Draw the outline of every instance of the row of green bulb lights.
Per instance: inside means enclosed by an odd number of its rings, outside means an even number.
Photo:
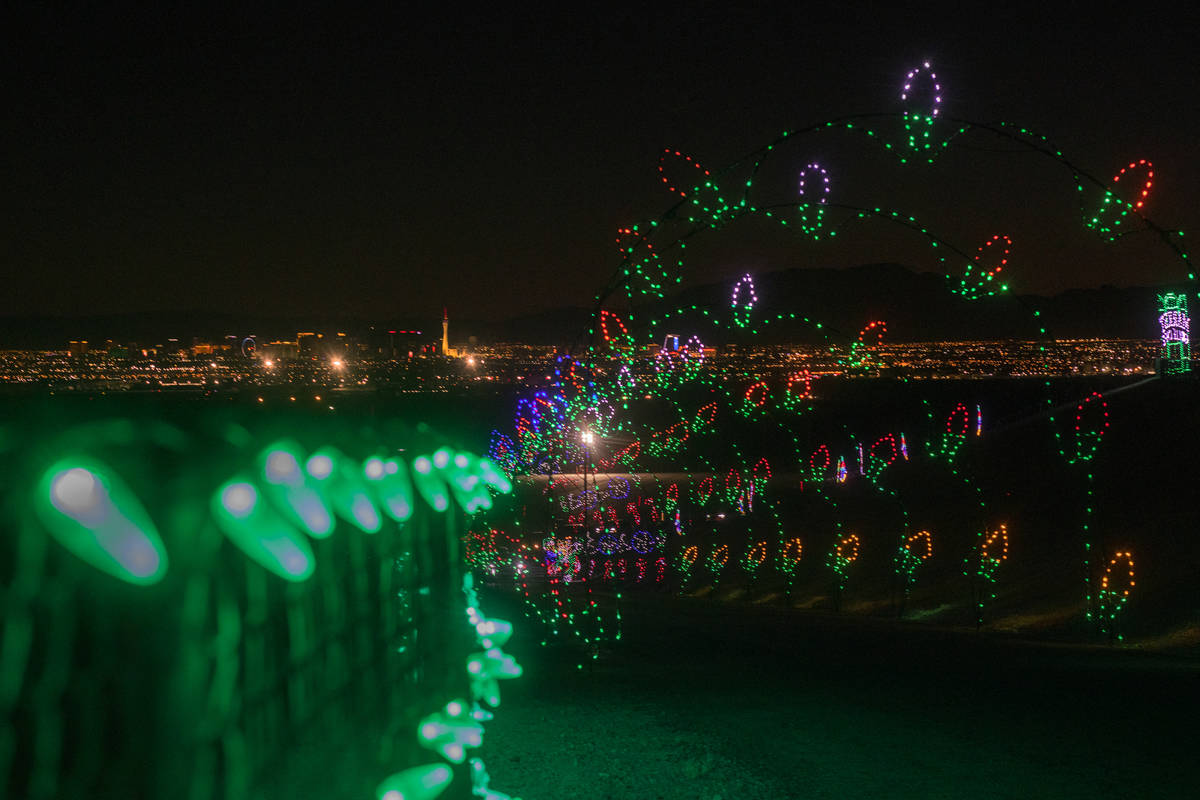
[[[417,727],[417,737],[421,746],[436,753],[452,764],[461,764],[467,760],[467,751],[482,746],[484,723],[494,718],[493,710],[501,705],[500,681],[520,677],[522,669],[512,656],[501,650],[512,634],[512,625],[507,621],[485,617],[480,610],[470,572],[463,575],[467,622],[472,628],[479,651],[468,656],[465,669],[469,682],[471,700],[455,697],[442,708],[422,718]],[[446,763],[434,762],[406,769],[390,776],[380,783],[376,791],[377,800],[431,800],[441,795],[454,779],[453,770]],[[472,796],[488,800],[520,800],[490,787],[490,777],[482,758],[469,758]]]
[[[492,506],[492,492],[511,492],[511,482],[490,460],[442,447],[431,454],[417,456],[409,463],[395,455],[374,455],[362,460],[352,458],[329,445],[307,455],[297,442],[282,439],[261,450],[254,469],[238,472],[219,485],[211,495],[210,508],[218,527],[245,555],[276,575],[290,581],[302,581],[312,576],[316,562],[308,539],[330,537],[339,518],[367,534],[379,532],[387,519],[402,524],[412,517],[418,496],[435,511],[446,512],[454,502],[468,515]],[[140,500],[113,468],[91,456],[71,456],[56,461],[43,473],[36,490],[35,509],[42,523],[57,541],[87,563],[129,583],[145,586],[160,581],[167,573],[169,558],[156,526]]]
[[[295,582],[308,580],[316,566],[310,540],[330,537],[339,519],[368,534],[378,533],[388,521],[402,525],[412,517],[420,499],[436,512],[448,512],[454,505],[467,515],[491,508],[493,493],[509,493],[513,487],[506,475],[488,459],[445,447],[409,460],[385,453],[356,460],[330,445],[309,453],[295,440],[281,439],[259,451],[252,467],[235,472],[213,490],[208,503],[217,528],[245,555],[278,577]],[[158,583],[168,573],[169,557],[151,515],[117,470],[91,454],[59,458],[43,471],[36,485],[34,505],[38,519],[56,541],[89,565],[136,586]],[[520,676],[522,668],[500,648],[512,634],[511,623],[482,616],[469,572],[463,585],[467,619],[482,650],[469,656],[466,665],[472,700],[455,699],[420,721],[416,732],[419,743],[456,765],[464,762],[467,749],[482,744],[482,724],[500,704],[499,681]],[[436,797],[452,782],[453,772],[445,763],[412,767],[386,778],[378,787],[378,800],[417,800]],[[487,800],[511,800],[510,796],[492,789],[482,759],[470,759],[472,795]]]

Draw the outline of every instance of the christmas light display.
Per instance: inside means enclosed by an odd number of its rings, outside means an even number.
[[[998,234],[993,236],[981,246],[973,261],[967,264],[959,286],[954,290],[969,299],[975,299],[981,296],[993,296],[999,291],[1005,291],[1008,286],[994,282],[1008,262],[1012,243],[1009,237]]]
[[[830,182],[828,172],[817,163],[810,163],[800,172],[798,196],[803,202],[799,207],[799,227],[803,232],[819,238],[825,210],[824,206],[830,192]],[[811,189],[812,196],[808,195]]]
[[[753,411],[761,409],[766,405],[770,398],[770,391],[768,385],[763,381],[758,381],[747,388],[743,396],[743,402],[741,406],[741,411],[747,415],[751,414]]]
[[[1100,392],[1092,392],[1076,406],[1073,433],[1073,448],[1067,459],[1069,465],[1091,461],[1095,457],[1109,426],[1107,404]]]
[[[1007,291],[1014,239],[1001,233],[964,247],[912,215],[878,205],[834,202],[828,166],[811,159],[804,133],[852,131],[896,154],[901,163],[929,163],[964,134],[991,136],[1069,167],[1078,185],[1103,187],[1039,135],[1008,123],[977,124],[946,117],[942,84],[928,61],[908,72],[901,93],[901,113],[849,117],[787,132],[725,169],[708,171],[677,149],[660,153],[657,178],[679,199],[658,221],[632,225],[617,232],[622,264],[596,297],[596,318],[573,370],[556,369],[551,398],[555,411],[525,412],[510,446],[497,439],[496,458],[521,470],[545,457],[528,451],[554,452],[555,468],[576,476],[582,470],[577,435],[603,409],[608,448],[594,459],[602,470],[627,470],[643,480],[663,480],[652,505],[616,503],[616,517],[572,510],[566,521],[577,527],[592,525],[590,548],[601,542],[608,551],[593,570],[596,577],[621,585],[638,584],[654,559],[679,572],[690,592],[694,582],[766,581],[768,560],[776,566],[772,578],[791,587],[800,566],[798,537],[784,537],[784,518],[811,512],[810,503],[825,503],[836,542],[828,561],[842,585],[851,560],[836,556],[857,550],[858,535],[844,529],[865,493],[885,501],[888,536],[899,535],[897,548],[868,549],[866,558],[890,558],[907,591],[932,553],[932,534],[909,528],[909,495],[948,479],[980,540],[971,543],[948,530],[940,535],[939,550],[963,559],[984,597],[975,604],[979,620],[994,587],[1008,532],[986,524],[996,487],[975,479],[979,458],[963,459],[966,441],[983,437],[982,404],[922,399],[926,422],[915,421],[881,403],[896,418],[851,420],[852,411],[837,408],[851,378],[894,377],[911,392],[903,366],[884,363],[885,321],[869,321],[855,337],[817,318],[818,308],[774,313],[764,307],[749,273],[733,281],[728,311],[694,291],[668,297],[666,289],[681,282],[685,256],[721,229],[755,216],[816,239],[844,241],[865,224],[880,225],[929,244],[931,261],[946,264],[947,291],[971,301]],[[1107,423],[1102,398],[1085,401],[1074,432],[1054,430],[1065,461],[1090,469]],[[789,353],[768,367],[743,356],[745,343],[765,334],[820,344],[816,354]],[[1114,231],[1114,214],[1142,214],[1144,194],[1125,209],[1114,199],[1098,224]],[[1037,308],[1025,306],[1030,335],[1044,354],[1047,333]],[[770,488],[753,467],[766,451],[782,478]],[[1153,167],[1134,161],[1112,183],[1122,187]],[[1182,261],[1187,259],[1177,232],[1160,230],[1147,220]],[[766,193],[758,186],[771,167],[778,168]],[[743,569],[723,569],[731,550]],[[676,544],[666,551],[658,543],[667,533]],[[861,437],[853,429],[894,432]],[[823,382],[820,398],[812,391],[818,373]],[[603,495],[595,503],[614,505]]]
[[[528,616],[542,633],[541,646],[547,646],[554,640],[568,643],[585,658],[597,659],[599,644],[620,639],[619,591],[613,596],[611,603],[603,604],[591,586],[614,579],[612,558],[597,557],[605,548],[615,553],[618,548],[615,540],[603,548],[597,545],[583,570],[587,545],[558,543],[558,551],[550,561],[561,564],[568,549],[579,561],[579,571],[543,567],[543,574],[535,574],[535,567],[548,562],[538,556],[539,549],[525,545],[513,558],[513,582],[523,598]],[[537,585],[544,576],[546,584],[544,589]],[[577,662],[577,667],[582,668],[582,660]]]
[[[889,433],[883,436],[870,446],[864,473],[871,480],[877,482],[881,477],[884,470],[896,462],[900,455],[900,451],[897,445],[895,436]]]
[[[972,555],[968,557],[964,574],[971,578],[973,604],[976,610],[976,627],[982,624],[986,604],[996,599],[995,585],[999,568],[1008,558],[1009,537],[1006,524],[1000,524],[993,529],[982,531],[978,534],[976,546]]]
[[[340,748],[396,732],[397,715],[413,714],[403,748],[388,748],[401,770],[378,783],[377,798],[437,798],[454,781],[453,764],[482,742],[482,725],[501,701],[497,682],[519,676],[522,668],[503,649],[514,626],[483,616],[457,547],[461,524],[513,488],[501,468],[486,459],[447,447],[424,450],[432,436],[368,419],[279,415],[268,424],[252,414],[187,405],[185,413],[152,414],[123,398],[113,407],[136,407],[137,415],[75,418],[75,409],[59,407],[53,435],[2,431],[7,453],[28,474],[9,499],[29,503],[13,534],[25,559],[23,581],[37,585],[41,570],[54,577],[55,608],[37,608],[22,642],[6,637],[11,733],[22,741],[42,740],[49,752],[31,756],[31,783],[0,778],[17,796],[104,795],[274,796],[288,785],[278,776],[299,766],[289,727],[322,718],[322,738]],[[109,668],[71,655],[102,641],[117,648]],[[447,610],[464,609],[464,617],[430,612],[411,602],[419,584]],[[83,717],[65,686],[105,685],[104,697],[87,699]],[[132,783],[103,764],[141,762]],[[428,461],[422,488],[404,482],[405,475]],[[82,602],[95,621],[82,626],[64,622],[63,613],[79,618]],[[130,584],[114,606],[105,581]],[[32,688],[45,708],[33,714],[25,694]],[[469,624],[476,650],[451,629]],[[96,762],[96,779],[79,770],[80,759]],[[162,598],[190,596],[203,602],[163,603]],[[135,620],[135,640],[118,631]],[[221,760],[234,740],[238,758]],[[359,689],[354,675],[376,675]],[[318,793],[331,788],[332,781],[313,784]],[[459,687],[450,696],[435,696],[451,685]],[[356,641],[352,661],[343,645]],[[122,674],[138,676],[126,689]],[[137,702],[157,711],[141,715]],[[355,606],[358,614],[330,613]],[[211,765],[222,763],[216,783]]]
[[[926,81],[930,84],[932,96],[931,105],[925,110],[910,108],[904,112],[904,125],[907,136],[908,147],[912,151],[925,154],[929,163],[933,160],[931,137],[935,119],[939,116],[941,101],[941,86],[932,70],[930,62],[926,61],[921,66],[909,71],[906,76],[901,95],[901,100],[906,102],[916,97],[915,87]],[[902,158],[900,162],[904,163],[906,159]]]
[[[906,602],[916,581],[919,568],[933,555],[932,536],[928,530],[922,530],[902,538],[895,560],[895,571],[901,578],[903,582],[903,597]],[[900,612],[903,613],[903,605]]]
[[[669,148],[665,148],[659,158],[658,171],[662,182],[670,192],[677,194],[681,197],[687,197],[690,189],[686,189],[681,185],[673,183],[667,174],[667,163],[672,160],[681,161],[687,166],[696,171],[692,175],[689,170],[683,170],[687,173],[686,187],[693,187],[701,183],[710,176],[710,172],[702,168],[700,164],[677,150],[673,151]]]
[[[721,575],[728,563],[729,555],[729,548],[727,544],[721,544],[713,547],[706,561],[706,565],[708,569],[712,574],[712,585],[714,589],[717,587]]]
[[[1158,296],[1161,333],[1161,345],[1160,356],[1163,373],[1170,375],[1184,374],[1190,371],[1190,318],[1188,314],[1187,295],[1182,293],[1167,293]]]
[[[1139,187],[1135,187],[1132,199],[1122,200],[1113,189],[1106,189],[1100,207],[1093,216],[1086,220],[1087,226],[1095,230],[1107,240],[1114,240],[1133,231],[1128,225],[1122,230],[1121,226],[1127,222],[1129,214],[1140,215],[1153,185],[1154,173],[1152,163],[1145,159],[1138,159],[1121,168],[1112,179],[1112,184],[1118,184],[1124,176],[1127,184],[1136,182],[1130,180],[1136,171],[1145,172],[1144,183]]]
[[[777,570],[785,577],[787,589],[790,595],[791,588],[795,578],[796,572],[803,555],[803,547],[802,540],[798,537],[793,537],[782,542],[777,554],[776,563]]]
[[[662,297],[669,286],[682,280],[678,274],[672,275],[638,225],[618,229],[617,246],[623,260],[622,270],[632,289],[639,289],[650,296]]]
[[[913,92],[913,88],[917,83],[923,69],[927,72],[933,87],[933,104],[929,111],[929,117],[936,117],[940,111],[941,97],[941,88],[936,76],[931,70],[931,62],[925,61],[922,66],[909,71],[905,78],[905,82],[901,94],[901,99],[907,101]]]
[[[809,473],[812,481],[819,483],[825,480],[826,472],[829,468],[831,463],[831,455],[827,445],[822,444],[812,453],[809,459]]]
[[[433,751],[454,765],[466,761],[467,750],[481,747],[484,730],[482,723],[490,721],[501,702],[499,681],[520,677],[523,670],[513,657],[502,650],[514,631],[512,624],[504,620],[487,618],[482,614],[471,573],[463,575],[463,593],[466,604],[466,618],[478,646],[484,649],[469,656],[466,665],[471,700],[460,698],[450,700],[440,709],[422,718],[417,725],[417,738],[422,747]],[[376,800],[406,800],[410,798],[434,798],[440,795],[453,780],[453,771],[437,763],[408,768],[384,779],[376,789]],[[471,758],[473,795],[500,800],[520,800],[489,789],[486,770],[481,759]]]
[[[752,277],[747,273],[734,286],[731,298],[731,307],[733,311],[733,323],[744,328],[750,324],[751,313],[758,300]]]
[[[967,407],[964,403],[959,402],[951,412],[947,418],[939,446],[928,445],[931,457],[944,459],[949,463],[953,462],[966,438],[970,425],[970,416]]]
[[[850,567],[859,558],[860,540],[857,534],[849,534],[843,533],[836,538],[832,548],[827,556],[826,565],[835,574],[834,593],[835,608],[840,609],[840,601],[841,595],[844,590]]]
[[[812,386],[813,376],[807,368],[788,376],[783,402],[786,407],[797,408],[802,402],[813,399]],[[804,391],[796,391],[802,383]]]
[[[697,545],[690,545],[681,552],[679,559],[679,567],[681,575],[681,584],[685,585],[689,583],[693,569],[699,556],[699,549]]]
[[[585,343],[547,364],[551,379],[518,400],[511,430],[493,432],[486,460],[446,447],[410,452],[347,432],[334,438],[273,436],[251,446],[222,430],[245,459],[207,482],[194,515],[203,518],[251,575],[286,581],[291,592],[322,578],[318,560],[348,529],[356,543],[378,542],[393,534],[418,535],[429,515],[478,514],[470,529],[438,540],[445,551],[462,544],[465,560],[481,575],[510,578],[545,646],[558,640],[578,647],[581,660],[598,658],[601,644],[620,639],[622,591],[676,584],[696,594],[725,582],[792,588],[832,573],[837,608],[852,569],[865,580],[876,563],[884,573],[889,557],[906,597],[933,556],[932,533],[909,527],[907,501],[926,491],[967,523],[939,528],[938,559],[963,559],[979,626],[1008,556],[1008,527],[990,524],[1010,487],[975,464],[991,456],[992,433],[973,450],[965,450],[971,429],[982,439],[983,413],[973,397],[954,406],[935,388],[919,389],[882,361],[885,323],[875,320],[859,332],[836,330],[817,303],[776,314],[762,305],[748,273],[733,285],[730,304],[698,300],[700,291],[669,296],[684,281],[684,258],[719,230],[752,218],[801,233],[805,246],[845,241],[866,225],[883,227],[928,245],[930,264],[944,263],[945,288],[968,301],[1003,293],[1008,287],[1012,239],[1000,234],[964,246],[897,208],[834,201],[828,169],[812,160],[810,133],[862,135],[907,163],[929,163],[962,134],[986,135],[1070,169],[1083,207],[1091,190],[1104,193],[1098,210],[1083,212],[1083,224],[1110,241],[1135,231],[1151,231],[1188,267],[1181,232],[1163,229],[1144,216],[1155,173],[1149,160],[1130,160],[1107,185],[1094,180],[1039,135],[1008,123],[982,124],[950,119],[932,65],[928,61],[906,74],[899,113],[847,117],[786,132],[727,168],[710,172],[676,149],[662,152],[657,174],[677,201],[659,220],[629,225],[616,233],[621,263],[597,297]],[[135,494],[122,461],[73,451],[54,454],[29,472],[34,528],[72,557],[136,587],[158,583],[178,568],[176,534],[155,512],[149,493]],[[474,646],[456,666],[464,690],[423,701],[415,737],[430,754],[378,784],[379,800],[434,797],[444,793],[456,774],[447,764],[469,764],[472,796],[500,800],[481,759],[472,758],[506,681],[522,671],[503,649],[513,626],[483,617],[469,579],[462,588]],[[1052,435],[1076,485],[1063,478],[1064,497],[1083,497],[1085,607],[1100,631],[1118,641],[1135,578],[1131,549],[1106,547],[1093,572],[1095,470],[1109,422],[1105,397],[1094,391],[1075,407],[1074,426],[1057,424],[1062,382],[1047,383],[1045,394]],[[1188,287],[1158,297],[1164,374],[1190,370]],[[921,397],[925,420],[913,420],[900,402],[875,402],[865,411],[845,399],[875,371]],[[768,367],[734,348],[756,341],[816,343],[816,352],[782,353]],[[824,564],[803,561],[799,529],[822,545],[833,539]],[[1040,347],[1049,336],[1036,308],[1027,309],[1029,331]],[[492,504],[523,480],[520,511]],[[256,591],[252,578],[212,602]],[[234,660],[211,673],[235,677],[243,666]],[[899,544],[861,549],[860,535]],[[222,772],[237,770],[236,760],[214,756]],[[1057,478],[1060,471],[1029,463],[1027,469]],[[997,407],[994,417],[1011,421],[1010,409]],[[245,340],[242,355],[253,358],[253,340]],[[731,553],[742,569],[727,569]]]
[[[861,330],[857,337],[857,341],[852,344],[848,360],[848,364],[851,368],[865,370],[881,364],[873,363],[871,359],[872,354],[870,350],[871,346],[866,342],[873,333],[876,342],[872,347],[878,348],[887,332],[886,322],[881,320],[871,322]]]
[[[766,540],[761,540],[751,544],[747,549],[741,560],[741,564],[752,579],[758,574],[758,570],[766,560],[768,552]]]
[[[1098,594],[1098,613],[1101,633],[1108,635],[1112,640],[1120,641],[1124,638],[1118,627],[1118,619],[1128,600],[1135,583],[1134,561],[1131,553],[1127,551],[1118,551],[1111,558],[1101,579]]]

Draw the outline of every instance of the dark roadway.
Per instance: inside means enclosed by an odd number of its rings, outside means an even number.
[[[624,638],[582,671],[576,668],[577,654],[558,647],[539,648],[537,637],[510,594],[494,589],[485,596],[489,612],[514,619],[519,628],[508,648],[525,664],[525,677],[507,684],[503,705],[488,728],[483,751],[497,788],[529,800],[588,798],[751,800],[755,798],[1146,798],[1195,796],[1196,722],[1200,704],[1200,663],[1116,648],[1057,645],[873,618],[651,595],[624,601]]]

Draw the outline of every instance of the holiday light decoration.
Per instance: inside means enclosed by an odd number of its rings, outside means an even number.
[[[757,576],[758,570],[767,558],[768,550],[766,540],[760,540],[749,545],[741,560],[742,566],[752,579]]]
[[[934,93],[933,104],[929,112],[929,117],[935,117],[939,114],[941,101],[941,88],[936,76],[932,71],[931,62],[925,61],[922,66],[910,70],[906,76],[905,81],[901,95],[901,99],[907,101],[912,94],[914,85],[916,85],[923,69],[927,72],[932,83]]]
[[[870,349],[873,345],[868,345],[867,341],[872,334],[876,338],[873,347],[877,350],[887,332],[886,321],[876,320],[867,324],[858,334],[857,341],[853,343],[847,360],[848,366],[855,369],[865,370],[882,366],[882,362],[872,362]]]
[[[685,585],[690,582],[691,575],[699,555],[699,549],[697,545],[690,545],[681,552],[679,559],[679,567],[681,575],[681,585]]]
[[[1088,620],[1094,619],[1095,603],[1093,595],[1091,522],[1094,509],[1094,469],[1090,464],[1096,457],[1109,425],[1107,404],[1100,392],[1092,392],[1076,405],[1074,422],[1069,447],[1062,446],[1062,438],[1056,426],[1053,431],[1060,444],[1060,453],[1068,465],[1078,465],[1083,472],[1085,490],[1083,519],[1080,530],[1083,554],[1082,567],[1084,585],[1085,613]]]
[[[631,357],[634,346],[634,341],[627,329],[623,320],[616,314],[606,309],[601,309],[598,322],[599,332],[602,338],[603,345],[623,360],[627,360]]]
[[[932,88],[932,102],[930,107],[924,111],[907,107],[904,113],[904,124],[909,149],[914,152],[925,153],[930,164],[933,159],[930,137],[934,123],[940,112],[941,100],[941,86],[929,62],[925,61],[922,65],[911,70],[907,73],[901,94],[901,100],[906,102],[917,95],[915,89],[922,81],[923,76],[928,76],[927,80]],[[901,163],[905,162],[906,158],[901,158]]]
[[[798,197],[803,201],[799,206],[799,227],[805,233],[819,239],[823,218],[826,210],[824,206],[830,192],[830,181],[828,171],[815,162],[807,165],[799,174]],[[812,197],[808,196],[810,188],[813,193]]]
[[[290,770],[298,758],[287,745],[289,721],[351,715],[364,726],[342,739],[332,721],[322,728],[329,742],[362,744],[362,732],[394,726],[385,716],[398,712],[421,719],[407,734],[437,757],[420,756],[377,784],[377,798],[435,798],[453,782],[453,764],[482,741],[482,725],[501,701],[494,682],[519,676],[522,668],[503,650],[513,625],[484,617],[457,551],[457,527],[513,488],[508,477],[490,460],[444,446],[424,454],[431,435],[369,420],[282,415],[267,425],[251,414],[189,406],[176,416],[149,414],[138,404],[136,415],[73,418],[74,410],[61,406],[54,434],[20,441],[7,428],[0,433],[7,455],[29,473],[8,498],[30,505],[15,533],[25,575],[35,588],[44,564],[59,596],[53,608],[32,606],[24,647],[33,646],[30,677],[44,707],[36,727],[26,728],[23,677],[7,670],[15,737],[60,745],[57,730],[90,729],[92,734],[69,744],[68,759],[36,757],[42,774],[27,785],[7,783],[18,794],[58,795],[68,783],[82,795],[211,794],[214,776],[205,770],[232,736],[239,757],[221,768],[221,792],[244,797],[283,791],[264,764]],[[132,621],[139,620],[136,647],[121,649],[108,672],[72,656]],[[432,674],[407,677],[398,693],[384,681],[362,692],[351,687],[355,668],[386,677],[418,664],[409,648],[418,632],[424,642],[417,654]],[[123,763],[141,756],[155,766],[129,784],[108,769],[98,781],[74,770],[79,757]],[[52,673],[61,687],[96,681],[108,688],[86,702],[88,716],[79,718],[74,702],[45,680]],[[397,475],[428,459],[428,494],[442,486],[445,506],[403,485]],[[58,643],[48,647],[44,626],[81,614],[103,628],[84,637],[55,626]],[[275,633],[307,638],[317,671],[292,663]],[[437,614],[414,608],[408,593],[422,588],[439,596]],[[263,742],[263,715],[289,707],[275,729],[285,742]],[[326,611],[357,605],[370,620],[329,620]],[[322,641],[360,639],[352,665],[340,647]],[[479,655],[452,629],[464,622],[472,627]],[[178,712],[137,716],[129,701]],[[13,668],[12,613],[9,606],[5,657]],[[390,711],[367,716],[362,705],[367,696]],[[114,606],[106,581],[128,584]],[[317,674],[335,692],[309,693]],[[201,599],[176,608],[163,597]],[[466,618],[441,614],[460,602]],[[71,769],[69,781],[56,783],[54,770]],[[121,689],[120,674],[137,675],[135,683]],[[431,696],[451,685],[459,687],[448,698]],[[370,581],[355,571],[372,562]],[[101,749],[77,749],[102,737]],[[440,675],[443,663],[457,676]]]
[[[1107,404],[1101,393],[1093,391],[1076,406],[1073,434],[1073,450],[1066,460],[1070,464],[1083,463],[1094,459],[1109,426]]]
[[[842,533],[835,540],[826,560],[826,566],[832,570],[835,576],[834,593],[835,608],[840,608],[840,596],[844,590],[850,567],[859,558],[860,540],[857,534],[849,533]]]
[[[829,468],[831,463],[831,454],[827,445],[823,444],[816,448],[810,456],[809,461],[809,473],[812,481],[819,483],[825,480],[826,472]]]
[[[58,542],[88,564],[134,585],[149,585],[159,582],[167,572],[168,562],[166,550],[154,524],[138,499],[112,468],[92,459],[80,457],[63,460],[48,467],[39,484],[35,507],[43,523]],[[297,557],[305,560],[303,565],[293,562],[299,572],[307,574],[312,553],[299,550]]]
[[[713,588],[716,588],[722,573],[728,562],[729,556],[729,548],[727,544],[721,544],[713,547],[706,561],[706,566],[713,576],[712,583]]]
[[[798,407],[802,401],[811,400],[813,396],[812,390],[813,374],[807,369],[803,369],[788,376],[783,402],[786,407],[793,408]],[[795,391],[801,383],[804,391]]]
[[[877,482],[885,469],[895,463],[901,454],[894,434],[888,433],[872,444],[869,450],[864,474],[871,480]]]
[[[1112,179],[1112,184],[1118,184],[1124,176],[1128,185],[1136,170],[1145,173],[1144,183],[1134,189],[1135,194],[1131,200],[1122,200],[1113,189],[1106,189],[1100,207],[1086,222],[1087,226],[1095,230],[1106,239],[1112,241],[1132,231],[1131,227],[1121,228],[1122,224],[1126,223],[1130,214],[1140,215],[1153,185],[1154,173],[1153,164],[1146,159],[1138,159],[1121,168]]]
[[[1100,632],[1119,642],[1124,638],[1117,625],[1119,615],[1123,611],[1135,584],[1134,560],[1130,551],[1117,551],[1111,558],[1101,579],[1097,595]]]
[[[1163,373],[1170,375],[1184,374],[1190,371],[1190,319],[1188,312],[1187,295],[1183,293],[1167,293],[1158,295],[1159,311],[1159,322],[1161,329],[1161,346],[1160,355]]]
[[[757,381],[747,388],[743,396],[743,401],[740,409],[742,413],[747,415],[756,410],[760,410],[766,405],[770,398],[770,391],[768,385],[763,381]]]
[[[681,276],[672,273],[638,225],[618,228],[616,242],[623,261],[622,272],[628,280],[631,291],[636,287],[649,296],[663,297],[668,287],[681,281]],[[648,226],[652,229],[657,223],[652,223]],[[683,263],[679,262],[674,266],[681,267]]]
[[[753,279],[747,272],[734,286],[731,298],[731,306],[734,324],[744,328],[749,326],[752,311],[758,300]]]
[[[667,175],[667,164],[671,162],[681,162],[688,167],[692,168],[695,172],[686,169],[682,170],[687,176],[687,186],[692,187],[698,185],[711,176],[711,173],[690,157],[678,151],[666,147],[660,156],[657,168],[662,182],[669,191],[682,197],[687,197],[690,192],[681,185],[673,182]]]
[[[614,575],[614,562],[612,558],[596,557],[607,550],[610,556],[623,548],[615,537],[602,544],[597,543],[592,549],[587,543],[556,541],[554,557],[544,559],[538,556],[538,548],[526,545],[513,556],[514,568],[512,574],[514,585],[522,596],[528,616],[542,633],[541,646],[547,646],[553,641],[560,641],[572,647],[584,658],[598,659],[598,648],[601,643],[620,640],[620,591],[605,599],[595,593],[591,584],[613,581]],[[536,565],[562,564],[568,553],[573,556],[569,568],[543,566],[544,575],[534,573]],[[583,668],[581,659],[576,667]],[[538,586],[544,578],[544,588]],[[575,558],[579,566],[575,570]]]
[[[789,593],[795,577],[796,570],[802,558],[803,552],[802,540],[798,537],[791,537],[782,543],[777,555],[776,564],[778,571],[784,575],[787,582]]]
[[[808,158],[792,160],[763,193],[757,184],[797,135],[813,132],[857,131],[897,154],[901,163],[930,161],[966,131],[996,136],[1071,167],[1080,184],[1092,181],[1036,133],[1004,123],[980,124],[948,119],[942,106],[943,85],[928,61],[908,73],[902,93],[903,113],[845,118],[785,133],[729,168],[709,172],[679,150],[662,151],[658,177],[680,200],[656,222],[634,224],[617,232],[622,264],[596,299],[596,319],[571,380],[556,378],[552,399],[556,412],[525,413],[527,435],[518,428],[513,461],[519,471],[545,457],[526,452],[536,447],[552,452],[559,438],[567,444],[556,457],[558,467],[579,474],[577,434],[602,408],[611,448],[595,459],[602,470],[619,469],[650,476],[667,475],[652,505],[616,503],[616,517],[572,509],[567,520],[578,527],[592,525],[591,543],[609,551],[587,575],[619,584],[644,582],[653,557],[692,580],[694,565],[702,560],[715,580],[759,580],[762,563],[773,556],[780,578],[791,584],[783,523],[771,521],[816,501],[828,505],[837,541],[847,537],[839,504],[861,501],[849,464],[886,503],[890,529],[901,531],[895,566],[910,586],[932,552],[932,534],[909,527],[907,494],[926,481],[921,470],[930,470],[962,486],[972,515],[969,530],[987,521],[994,488],[974,479],[975,459],[963,464],[960,455],[971,430],[982,437],[982,404],[959,402],[940,425],[933,403],[923,398],[928,427],[901,418],[869,420],[870,428],[895,431],[871,440],[850,431],[864,422],[837,416],[845,378],[876,377],[882,370],[887,323],[876,319],[850,337],[807,312],[770,313],[759,305],[753,278],[748,273],[734,281],[728,314],[697,301],[695,292],[669,299],[664,290],[683,276],[683,257],[717,229],[756,215],[815,238],[843,240],[860,223],[882,224],[928,243],[933,258],[947,264],[950,291],[969,300],[1006,291],[1014,240],[1001,233],[966,247],[933,232],[922,220],[894,209],[834,203],[827,166]],[[766,334],[822,342],[816,355],[793,353],[769,368],[741,356],[745,340]],[[1076,433],[1059,433],[1059,448],[1068,463],[1089,464],[1104,433],[1092,419],[1103,403],[1092,400]],[[767,443],[772,465],[781,470],[790,496],[782,512],[750,466],[762,453],[742,450],[749,441]],[[981,584],[994,585],[999,561],[989,556],[970,568]],[[714,570],[721,547],[738,551],[744,570]],[[999,548],[988,525],[968,561]],[[687,538],[662,556],[656,542],[670,532]],[[1132,162],[1115,183],[1123,186],[1150,166]],[[1042,339],[1048,336],[1037,308],[1029,308],[1029,323]],[[1174,252],[1187,259],[1175,231],[1161,232]],[[779,202],[778,190],[792,180],[796,190],[791,202]],[[830,388],[814,398],[813,383],[818,371]],[[762,534],[764,523],[777,529],[778,540]],[[908,382],[902,367],[894,372],[900,386]],[[668,482],[675,486],[673,498],[663,491]],[[948,531],[942,549],[954,547]],[[902,459],[905,470],[887,471]]]
[[[996,234],[986,241],[979,249],[972,262],[967,263],[960,285],[953,290],[969,299],[976,299],[981,296],[992,296],[1007,289],[1007,285],[994,282],[1007,264],[1013,242],[1008,236]]]
[[[902,578],[904,589],[904,598],[907,599],[916,581],[917,573],[920,568],[933,554],[932,535],[928,530],[921,530],[902,538],[895,559],[895,572]]]
[[[939,446],[928,445],[931,457],[943,459],[952,464],[967,437],[967,433],[970,427],[970,414],[966,404],[959,402],[947,417]],[[981,425],[981,416],[977,414],[977,436]]]
[[[972,579],[972,587],[973,603],[976,610],[976,627],[980,626],[983,620],[985,604],[996,599],[995,585],[999,568],[1008,559],[1009,538],[1006,524],[1002,523],[992,529],[979,532],[973,555],[968,557],[964,574]]]

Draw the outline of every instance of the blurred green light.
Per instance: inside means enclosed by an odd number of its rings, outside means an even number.
[[[306,470],[311,477],[317,480],[324,480],[328,478],[332,475],[334,467],[334,459],[328,454],[323,452],[319,452],[309,458],[306,464]]]
[[[261,501],[259,494],[247,480],[235,479],[219,487],[214,495],[212,504],[215,521],[224,534],[249,557],[280,577],[292,581],[303,581],[312,574],[315,564],[312,551],[305,537],[270,505]]]
[[[78,557],[95,567],[126,581],[138,585],[149,585],[161,580],[167,571],[168,561],[166,551],[153,523],[137,498],[111,469],[95,461],[83,458],[60,461],[45,472],[39,485],[37,508],[39,515],[53,537]]]
[[[280,441],[265,449],[260,455],[263,477],[268,485],[264,488],[267,496],[280,511],[312,536],[322,538],[331,534],[334,524],[331,510],[317,489],[315,479],[308,477],[300,465],[303,460],[303,454],[298,444],[288,441]],[[323,459],[328,459],[332,469],[332,457],[326,456],[316,458],[318,470]]]
[[[377,800],[430,800],[439,796],[452,781],[453,773],[448,766],[438,763],[433,763],[410,768],[390,776],[380,783],[376,790]]]
[[[364,474],[371,489],[387,515],[397,522],[406,522],[413,515],[413,490],[407,467],[402,460],[395,458],[383,459],[371,458],[364,465]]]

